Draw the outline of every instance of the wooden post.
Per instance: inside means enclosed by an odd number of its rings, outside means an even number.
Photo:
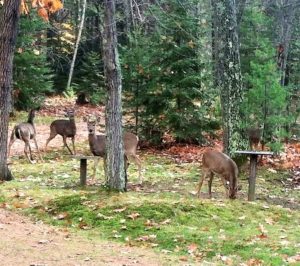
[[[235,153],[246,155],[250,155],[250,174],[249,179],[248,196],[248,200],[250,201],[254,201],[255,199],[255,187],[256,179],[257,163],[258,155],[262,156],[264,155],[269,156],[273,156],[274,154],[273,152],[265,151],[236,151]]]
[[[80,161],[80,184],[81,186],[85,186],[86,185],[87,173],[87,159],[85,158],[81,158]]]
[[[258,155],[254,154],[251,154],[250,157],[250,174],[249,179],[248,196],[248,201],[254,201],[255,199],[255,187],[256,179],[257,161]]]

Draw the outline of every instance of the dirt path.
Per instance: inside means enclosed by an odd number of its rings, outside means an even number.
[[[0,208],[0,241],[1,245],[0,260],[0,265],[11,266],[47,266],[52,266],[107,265],[150,265],[175,265],[172,263],[153,251],[148,249],[131,247],[119,244],[93,240],[78,236],[41,223],[35,223],[28,218],[7,210]]]

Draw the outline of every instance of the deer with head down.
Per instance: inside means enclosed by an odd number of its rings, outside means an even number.
[[[36,138],[36,132],[34,122],[35,114],[35,110],[30,110],[29,115],[28,113],[28,118],[27,122],[24,122],[19,124],[14,127],[11,133],[11,135],[8,150],[8,158],[10,155],[11,147],[12,145],[15,141],[17,139],[23,140],[25,144],[24,152],[26,156],[30,163],[33,163],[33,158],[30,144],[30,140],[33,139],[38,153],[41,160],[42,162],[43,160],[41,154],[40,154]],[[28,150],[29,150],[30,156],[30,158],[28,154]]]
[[[106,149],[106,135],[102,134],[96,134],[96,125],[100,122],[100,118],[95,119],[90,117],[84,117],[84,121],[87,123],[88,135],[90,150],[94,156],[98,156],[103,158],[105,161]],[[139,173],[138,178],[139,176],[139,182],[142,183],[142,177],[141,173],[142,167],[141,161],[136,153],[139,139],[135,134],[128,132],[123,133],[124,151],[126,157],[129,161],[131,160],[137,165]],[[93,179],[95,178],[96,172],[96,168],[99,160],[95,161]],[[127,162],[125,167],[128,167]]]
[[[236,164],[230,157],[223,153],[215,150],[210,150],[203,153],[202,164],[202,168],[203,174],[200,178],[197,193],[200,198],[200,192],[204,179],[209,178],[208,182],[209,196],[210,198],[212,195],[211,188],[214,174],[217,174],[221,179],[225,189],[225,195],[231,199],[235,199],[238,188],[237,184],[238,178],[238,168]]]

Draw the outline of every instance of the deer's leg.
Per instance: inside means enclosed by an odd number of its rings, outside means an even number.
[[[11,147],[15,141],[16,140],[15,131],[14,129],[11,134],[10,140],[8,148],[8,157],[10,157]]]
[[[43,150],[47,151],[47,146],[50,141],[54,138],[55,138],[57,134],[55,133],[50,132],[50,135],[46,142],[45,147],[45,149]]]
[[[33,139],[37,150],[39,156],[41,161],[43,162],[44,161],[38,147],[37,141],[35,136]]]
[[[105,180],[105,184],[108,184],[107,174],[106,170],[107,172],[107,167],[106,169],[107,166],[106,153],[103,158],[103,164],[104,170]]]
[[[203,171],[204,171],[202,175],[203,176],[200,176],[199,180],[197,193],[198,197],[199,198],[200,198],[200,194],[201,188],[203,184],[203,182],[207,175],[207,173],[204,169]]]
[[[72,137],[72,143],[74,154],[75,155],[76,154],[75,145],[75,137],[76,136]]]
[[[94,162],[94,166],[92,180],[94,181],[96,177],[97,167],[100,161],[100,157],[96,157],[95,155]]]
[[[67,146],[66,136],[63,136],[63,138],[64,148],[66,146],[69,151],[72,156],[73,154],[68,145]]]
[[[31,164],[32,162],[33,164],[33,158],[32,156],[30,144],[28,140],[23,142],[25,142],[25,144],[24,151],[25,155]],[[29,149],[30,157],[28,154],[28,148]]]
[[[221,176],[221,178],[223,185],[225,189],[225,197],[228,198],[229,196],[229,188],[228,190],[230,183],[228,186],[227,181],[228,180],[230,179],[225,178],[227,177]]]
[[[211,186],[212,188],[212,183],[214,175],[211,171],[209,174],[208,186],[209,198],[213,197],[212,196],[212,191]]]
[[[127,169],[129,165],[129,163],[128,159],[130,159],[131,158],[137,166],[138,168],[138,173],[139,183],[142,184],[142,173],[141,175],[142,169],[142,164],[140,158],[136,155],[132,154],[130,155],[126,155],[127,157]]]

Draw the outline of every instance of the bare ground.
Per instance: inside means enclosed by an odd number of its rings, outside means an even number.
[[[0,260],[0,264],[5,266],[16,265],[20,266],[24,265],[39,266],[52,266],[106,265],[171,265],[175,265],[161,256],[148,249],[125,246],[121,244],[105,242],[101,240],[89,239],[81,236],[75,235],[67,231],[57,229],[57,228],[40,223],[35,223],[28,218],[7,210],[0,208],[0,241],[1,245]]]

